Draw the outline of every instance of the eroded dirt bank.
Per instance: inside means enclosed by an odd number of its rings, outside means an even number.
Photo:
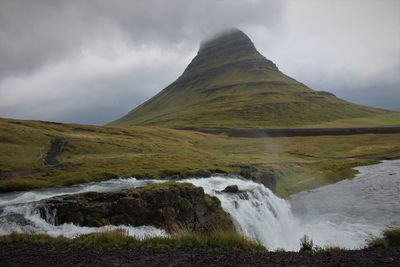
[[[97,248],[87,247],[81,248],[73,246],[25,243],[17,242],[15,243],[0,243],[0,266],[68,266],[72,265],[77,266],[400,266],[400,247],[395,248],[351,251],[340,251],[329,253],[320,253],[316,254],[289,252],[268,252],[264,253],[258,252],[238,251],[223,249],[165,249],[143,248]]]
[[[231,137],[248,137],[252,138],[267,137],[286,137],[309,136],[335,136],[348,135],[371,134],[389,134],[400,133],[400,126],[388,126],[386,127],[358,127],[336,128],[281,128],[261,129],[241,128],[243,129],[227,128],[198,128],[194,127],[178,128],[175,129],[179,130],[190,130],[200,132],[215,134],[225,134]]]

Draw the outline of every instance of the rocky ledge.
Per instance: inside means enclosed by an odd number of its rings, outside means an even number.
[[[184,183],[167,182],[160,184],[154,184],[141,188],[102,193],[90,192],[73,195],[58,196],[41,201],[36,204],[42,218],[55,225],[66,223],[73,223],[82,226],[89,226],[96,227],[108,225],[130,225],[134,226],[149,225],[165,229],[170,232],[181,228],[197,232],[208,232],[215,228],[229,228],[234,226],[228,214],[224,212],[218,199],[205,194],[203,188]]]

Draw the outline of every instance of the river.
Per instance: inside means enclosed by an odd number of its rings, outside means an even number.
[[[274,195],[271,191],[260,184],[234,177],[220,177],[198,178],[182,180],[203,187],[206,192],[219,198],[224,209],[231,215],[238,230],[249,238],[257,240],[272,250],[280,248],[287,250],[299,250],[299,239],[306,234],[319,246],[338,246],[350,249],[356,249],[365,246],[366,240],[374,236],[378,236],[387,225],[400,217],[400,160],[387,161],[374,165],[358,167],[359,174],[351,180],[343,180],[337,183],[294,195],[287,201]],[[147,180],[137,180],[133,178],[127,179],[117,179],[96,183],[90,183],[67,187],[8,193],[0,195],[0,235],[8,234],[12,232],[35,233],[47,233],[54,236],[62,235],[72,238],[82,234],[124,227],[130,235],[142,238],[168,235],[165,231],[150,226],[134,227],[128,226],[82,227],[71,224],[56,226],[52,225],[41,219],[32,207],[32,202],[64,194],[73,194],[92,191],[103,192],[138,187],[151,183],[163,181]],[[220,193],[226,186],[237,184],[242,192],[238,194]]]

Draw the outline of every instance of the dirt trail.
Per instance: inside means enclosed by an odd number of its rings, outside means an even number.
[[[58,155],[61,154],[63,146],[65,145],[66,141],[67,140],[60,138],[56,137],[51,140],[51,144],[49,149],[43,161],[47,168],[63,168],[62,164],[59,164],[59,162],[57,159]],[[40,173],[44,173],[47,171],[44,169],[34,169],[30,170],[12,171],[4,172],[0,172],[0,179],[11,179],[16,178],[23,177]]]
[[[52,167],[58,164],[59,164],[57,157],[62,151],[62,149],[65,143],[65,140],[61,138],[56,137],[51,140],[51,145],[49,151],[48,151],[44,160],[44,162],[47,166]]]
[[[400,266],[400,247],[394,248],[351,251],[340,251],[329,253],[320,253],[316,254],[292,252],[253,252],[222,249],[188,249],[184,248],[174,249],[129,248],[125,247],[117,248],[94,248],[88,247],[80,248],[72,246],[24,243],[0,243],[0,266],[115,266],[209,266],[325,266]]]
[[[387,134],[400,133],[400,126],[394,126],[392,127],[369,127],[347,128],[294,128],[260,129],[255,129],[213,128],[175,128],[178,130],[189,130],[207,133],[216,134],[225,134],[232,137],[250,137],[254,138],[261,137],[284,137],[307,136],[324,136],[328,135],[333,136],[347,135],[370,134]]]

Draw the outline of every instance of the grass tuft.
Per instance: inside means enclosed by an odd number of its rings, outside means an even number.
[[[235,231],[229,231],[225,230],[221,231],[216,230],[208,234],[201,234],[180,230],[167,237],[155,237],[142,240],[128,235],[127,231],[123,229],[116,229],[118,230],[94,233],[83,235],[73,239],[69,239],[64,237],[53,237],[43,234],[26,234],[14,233],[0,237],[0,242],[24,242],[56,244],[66,244],[79,246],[102,247],[111,247],[130,246],[154,248],[226,248],[242,250],[259,251],[266,251],[265,247],[257,242],[249,240],[245,238]]]
[[[393,247],[400,246],[400,228],[389,228],[383,231],[383,235],[382,237],[374,238],[368,241],[367,247],[371,248],[384,247]]]
[[[304,235],[300,240],[300,252],[313,252],[314,250],[314,244],[311,238],[310,238],[306,235]]]
[[[49,235],[45,234],[30,234],[14,233],[10,233],[12,234],[0,236],[0,242],[30,242],[39,244],[46,243],[50,244],[61,243],[67,243],[71,240],[63,236],[53,237]]]
[[[177,182],[173,180],[171,180],[166,182],[160,183],[155,183],[149,184],[139,189],[142,191],[165,190],[169,190],[173,188],[179,189],[180,188],[195,187],[193,184],[189,183]]]

